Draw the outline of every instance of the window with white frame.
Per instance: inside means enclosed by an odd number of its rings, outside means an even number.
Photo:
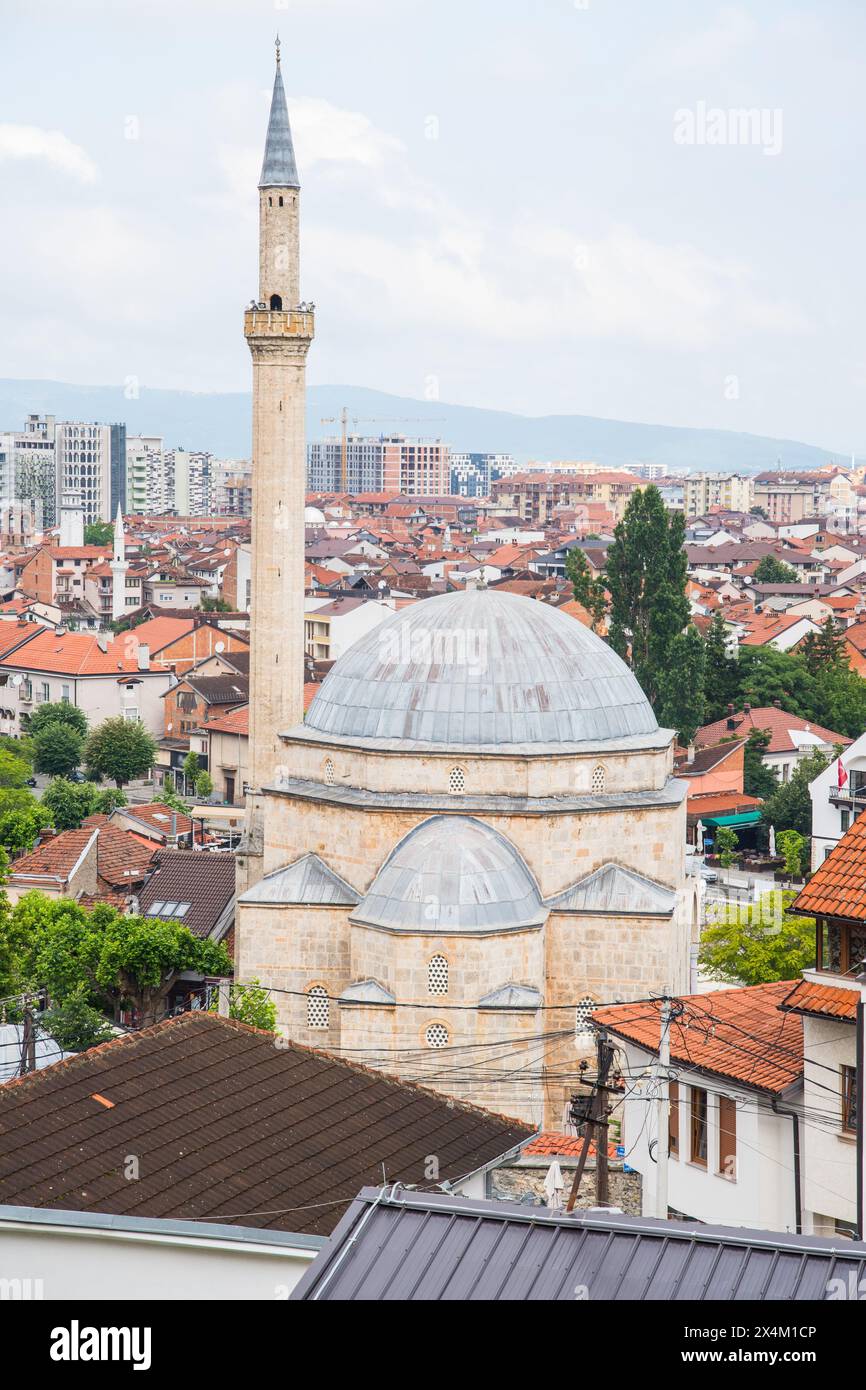
[[[447,995],[449,986],[449,971],[448,962],[444,956],[436,954],[428,964],[428,991],[430,995]]]
[[[312,986],[308,992],[307,1015],[308,1028],[315,1030],[326,1030],[329,1026],[329,1001],[327,990],[322,986]]]

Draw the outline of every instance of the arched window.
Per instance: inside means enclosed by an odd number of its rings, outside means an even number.
[[[601,766],[597,766],[592,773],[591,788],[593,794],[600,795],[604,793],[606,785],[606,772],[605,768]]]
[[[466,775],[464,769],[460,767],[453,767],[449,775],[449,790],[451,794],[457,795],[465,793],[466,787]]]
[[[428,994],[438,996],[447,995],[449,986],[449,972],[448,961],[441,955],[435,955],[428,964]]]
[[[282,195],[280,195],[279,198],[278,203],[279,201],[279,207],[283,207],[284,205],[284,199]]]
[[[307,1016],[308,1028],[316,1030],[326,1030],[329,1026],[329,1001],[327,990],[322,986],[312,986],[308,992]]]
[[[280,296],[276,294],[273,294],[270,299],[270,309],[274,311],[282,311],[282,300]]]
[[[442,1023],[436,1023],[428,1026],[426,1030],[425,1037],[427,1045],[432,1049],[442,1049],[448,1046],[449,1040],[449,1036],[447,1028]]]
[[[575,1032],[578,1037],[585,1037],[591,1035],[593,1031],[591,1016],[597,1006],[595,1000],[588,996],[581,999],[576,1006],[575,1013]]]
[[[336,780],[335,765],[329,757],[325,762],[324,767],[324,779],[327,786],[334,786]]]

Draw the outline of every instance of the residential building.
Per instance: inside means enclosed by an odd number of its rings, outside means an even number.
[[[754,505],[761,508],[770,520],[787,524],[822,515],[830,496],[831,483],[841,470],[823,469],[815,471],[770,471],[759,474],[754,478]]]
[[[829,855],[857,818],[866,808],[866,733],[853,742],[848,741],[838,758],[834,758],[828,766],[810,785],[812,812],[811,868],[813,873]]]
[[[23,431],[0,435],[0,449],[5,455],[2,474],[2,499],[13,499],[32,510],[36,530],[40,532],[56,524],[58,488],[57,483],[56,425],[54,416],[29,415],[26,419]]]
[[[754,708],[747,704],[738,712],[731,706],[726,717],[698,730],[694,742],[697,749],[711,749],[729,739],[747,740],[752,730],[770,734],[769,742],[761,761],[775,773],[782,783],[789,781],[799,762],[817,752],[831,755],[836,747],[849,747],[851,741],[848,736],[827,729],[784,711],[779,701],[774,706]]]
[[[342,597],[333,600],[307,597],[306,601],[305,636],[305,648],[307,655],[317,661],[329,662],[337,660],[360,638],[392,617],[396,609],[394,600],[368,600],[364,598]]]
[[[224,714],[217,714],[190,734],[190,749],[197,752],[207,767],[213,782],[215,797],[228,804],[243,807],[245,800],[245,791],[249,784],[249,705],[244,705]]]
[[[179,616],[161,614],[137,625],[125,636],[137,645],[146,648],[152,668],[182,675],[207,658],[224,653],[249,654],[250,646],[247,634],[220,626],[219,619],[202,614]]]
[[[125,513],[135,516],[142,516],[150,512],[150,498],[159,494],[152,476],[161,469],[164,441],[160,436],[127,436],[126,447],[126,498]]]
[[[715,510],[719,510],[748,513],[754,504],[752,479],[729,473],[700,473],[686,476],[683,485],[685,517],[703,517]]]
[[[601,504],[617,521],[621,520],[628,502],[635,492],[646,486],[645,482],[630,473],[604,470],[588,473],[545,472],[525,471],[494,482],[491,487],[491,496],[494,503],[519,516],[524,523],[548,525],[559,507],[579,509],[585,503]]]
[[[56,492],[59,497],[68,492],[77,493],[80,498],[86,524],[113,520],[112,499],[112,476],[117,477],[118,464],[114,462],[120,443],[119,435],[114,435],[114,451],[112,426],[83,422],[57,422],[55,432],[56,473]]]
[[[450,491],[454,496],[477,498],[488,498],[493,483],[511,475],[517,471],[518,465],[512,455],[499,453],[466,453],[452,452],[450,459]]]
[[[450,450],[441,440],[416,439],[396,434],[371,438],[354,435],[348,438],[346,448],[346,491],[353,494],[393,490],[406,496],[448,494],[451,485]],[[342,466],[343,442],[340,437],[309,443],[307,449],[307,487],[312,492],[333,493],[342,491]]]

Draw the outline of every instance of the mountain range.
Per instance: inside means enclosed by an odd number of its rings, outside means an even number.
[[[507,452],[521,461],[591,460],[612,468],[638,463],[666,464],[670,470],[753,472],[782,465],[785,469],[815,468],[830,462],[849,462],[829,450],[799,442],[730,431],[643,424],[576,415],[526,416],[497,410],[412,399],[361,387],[322,385],[307,388],[307,430],[310,441],[338,433],[336,419],[344,406],[349,410],[352,432],[367,434],[398,431],[404,434],[441,437],[457,452]],[[41,380],[0,379],[0,430],[21,430],[27,413],[52,414],[61,419],[127,423],[128,433],[163,436],[166,446],[206,450],[226,459],[250,456],[251,398],[249,393],[199,393],[143,388],[135,399],[128,399],[122,387],[79,385]]]

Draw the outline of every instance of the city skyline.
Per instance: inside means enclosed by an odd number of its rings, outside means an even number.
[[[190,2],[172,16],[173,44],[165,52],[166,5],[107,7],[91,0],[71,12],[49,1],[35,19],[11,3],[0,160],[15,215],[3,227],[3,250],[19,271],[7,297],[15,330],[0,358],[0,374],[207,391],[243,389],[248,364],[227,326],[249,296],[256,223],[245,196],[260,157],[258,136],[270,93],[254,61],[282,30],[286,82],[305,199],[305,291],[320,307],[320,337],[311,382],[345,381],[407,395],[534,414],[562,412],[780,435],[854,454],[866,448],[856,404],[864,372],[857,336],[860,200],[833,158],[835,124],[843,118],[856,130],[861,68],[852,38],[863,18],[841,0],[816,15],[799,2],[709,6],[698,15],[676,0],[655,7],[590,5],[498,6],[496,27],[444,3],[426,28],[418,4],[247,6]],[[743,144],[713,116],[749,108],[760,116]],[[36,85],[20,54],[37,51],[53,81]],[[78,20],[99,19],[100,43]],[[850,170],[858,153],[856,134],[845,147]]]

